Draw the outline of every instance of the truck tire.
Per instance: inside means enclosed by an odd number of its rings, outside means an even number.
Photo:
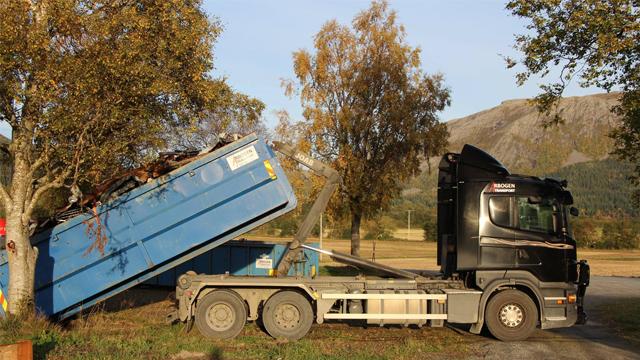
[[[247,311],[243,300],[238,294],[230,290],[217,290],[209,293],[199,300],[196,306],[195,321],[196,326],[202,335],[212,338],[223,339],[228,339],[233,338],[239,334],[245,325],[247,317]]]
[[[262,313],[262,322],[266,331],[273,337],[277,339],[282,338],[289,340],[298,340],[307,334],[311,327],[314,317],[313,311],[310,303],[304,296],[295,291],[282,291],[273,295],[269,298],[264,306]]]
[[[516,341],[523,340],[529,337],[536,328],[538,321],[538,313],[536,305],[528,295],[518,290],[503,290],[494,295],[489,301],[485,310],[485,320],[488,329],[493,336],[502,341]]]

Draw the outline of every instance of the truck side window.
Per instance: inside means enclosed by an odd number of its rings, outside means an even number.
[[[490,217],[493,223],[499,226],[508,227],[515,227],[511,220],[512,219],[510,206],[512,197],[508,196],[494,196],[489,199]]]

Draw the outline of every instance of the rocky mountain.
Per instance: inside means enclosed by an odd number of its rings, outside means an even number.
[[[542,125],[544,120],[529,100],[508,100],[493,108],[447,122],[450,132],[449,151],[459,152],[464,144],[472,144],[490,153],[503,163],[513,173],[554,177],[568,180],[577,207],[586,215],[621,213],[637,216],[640,210],[632,204],[633,187],[627,179],[633,172],[633,165],[621,162],[609,154],[613,148],[613,140],[607,136],[619,121],[610,109],[617,104],[618,93],[563,98],[558,105],[565,123],[545,129]],[[419,216],[435,206],[436,171],[429,173],[425,162],[423,173],[408,182],[400,198],[388,214],[400,221],[406,215],[406,209],[418,209],[415,216]],[[437,168],[440,158],[431,158],[430,163],[432,170]]]
[[[472,144],[485,150],[504,163],[512,173],[547,174],[569,165],[608,158],[613,146],[613,141],[607,135],[616,125],[617,119],[610,109],[617,104],[619,94],[611,93],[576,97],[563,98],[558,106],[565,123],[545,129],[542,125],[544,119],[528,99],[508,100],[493,108],[447,122],[451,134],[449,150],[456,152],[466,143]]]

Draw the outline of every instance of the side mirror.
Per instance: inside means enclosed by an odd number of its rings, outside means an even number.
[[[579,210],[575,207],[571,206],[569,211],[572,216],[577,216],[575,217],[579,216]]]

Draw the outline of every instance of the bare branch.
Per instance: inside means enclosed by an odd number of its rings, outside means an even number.
[[[41,155],[30,167],[29,173],[32,178],[34,177],[34,175],[38,169],[39,169],[44,165],[46,160],[44,155]]]
[[[80,167],[84,161],[82,159],[82,154],[86,144],[85,138],[89,127],[85,127],[79,137],[74,155],[73,161],[63,170],[56,176],[54,180],[47,182],[40,187],[36,189],[32,196],[27,197],[29,203],[23,216],[28,220],[36,206],[39,199],[46,191],[64,186],[65,181],[73,174],[73,181],[76,183]],[[44,164],[46,157],[44,154],[30,167],[31,174]],[[47,179],[51,177],[51,172],[50,172],[38,180]]]
[[[0,87],[0,119],[6,121],[10,126],[15,127],[16,125],[16,116],[13,105],[11,101],[10,97],[5,88]]]
[[[52,181],[47,183],[36,189],[36,190],[28,201],[28,205],[23,215],[23,221],[28,221],[35,208],[40,197],[49,190],[59,188],[63,186],[65,181],[70,175],[72,170],[71,168],[67,168],[66,170],[62,172]]]

